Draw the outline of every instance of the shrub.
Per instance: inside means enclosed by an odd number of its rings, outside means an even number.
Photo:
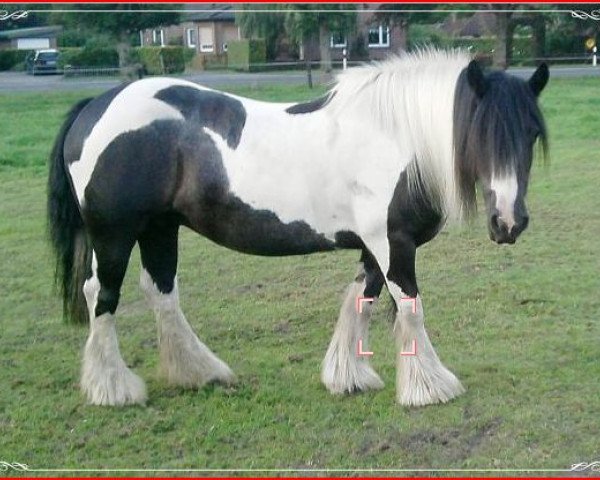
[[[119,63],[118,54],[115,48],[97,47],[86,47],[84,48],[67,48],[61,49],[61,54],[59,58],[59,64],[63,67],[67,65],[83,68],[88,67],[99,67],[106,68],[117,67]]]
[[[245,40],[231,41],[228,45],[228,67],[237,70],[249,71],[257,69],[256,64],[266,63],[266,45],[264,39],[247,39]]]
[[[583,41],[581,37],[575,34],[567,34],[562,31],[553,31],[546,34],[546,52],[552,52],[552,56],[565,56],[582,55],[584,52]]]
[[[59,48],[68,47],[82,47],[86,44],[87,38],[86,33],[81,30],[77,29],[66,29],[58,36],[57,43]]]
[[[142,65],[147,74],[155,75],[179,73],[185,71],[185,56],[184,47],[140,47],[133,50],[132,59]]]
[[[185,62],[184,47],[166,47],[159,50],[163,59],[164,73],[168,74],[177,73],[182,73],[185,69]]]
[[[15,70],[23,70],[25,66],[25,60],[27,56],[31,50],[5,49],[7,50],[0,50],[0,71]]]
[[[196,50],[192,48],[184,48],[183,51],[184,61],[186,65],[187,65],[192,62],[194,58],[196,55]]]

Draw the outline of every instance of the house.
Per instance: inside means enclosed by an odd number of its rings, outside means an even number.
[[[189,12],[184,13],[179,24],[140,31],[140,45],[145,46],[157,46],[180,45],[195,49],[197,56],[203,61],[195,62],[195,67],[205,64],[207,58],[218,58],[221,64],[226,64],[226,55],[228,43],[242,38],[241,32],[235,21],[235,4],[193,4],[187,6]],[[405,33],[402,28],[392,25],[385,25],[377,18],[377,9],[380,4],[366,4],[357,8],[357,25],[356,32],[332,32],[330,42],[331,60],[342,60],[345,50],[347,58],[354,60],[379,60],[387,58],[390,54],[399,53],[405,48],[406,40]],[[276,61],[294,61],[298,59],[287,38],[282,38],[278,46]],[[320,57],[318,45],[309,46],[312,60],[318,61]],[[302,46],[299,53],[301,59],[305,58]]]
[[[347,58],[355,60],[383,60],[391,54],[398,54],[406,48],[406,35],[403,29],[396,25],[387,25],[380,20],[377,15],[377,9],[381,4],[375,3],[357,7],[356,33],[350,35],[345,32],[333,32],[330,41],[331,55],[333,60],[341,60],[345,49]]]
[[[180,45],[195,49],[198,54],[209,55],[221,55],[227,52],[228,43],[241,38],[240,30],[235,23],[235,15],[230,4],[197,4],[191,7],[197,10],[192,10],[188,13],[183,13],[180,24],[149,29],[140,32],[140,46],[157,46]]]
[[[57,37],[62,31],[62,26],[45,26],[43,27],[34,27],[0,31],[0,49],[13,49],[28,50],[56,48],[57,44]]]

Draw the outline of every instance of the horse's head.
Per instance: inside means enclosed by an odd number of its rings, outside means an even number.
[[[455,141],[458,181],[464,203],[475,203],[475,184],[478,180],[483,190],[486,205],[490,238],[499,244],[515,242],[517,238],[527,227],[529,219],[525,201],[534,150],[538,138],[546,149],[546,132],[543,118],[537,104],[537,98],[549,79],[548,67],[543,63],[527,81],[499,72],[485,74],[476,61],[472,61],[465,70],[457,88],[457,100],[455,111]],[[457,104],[461,101],[465,102],[461,107]]]

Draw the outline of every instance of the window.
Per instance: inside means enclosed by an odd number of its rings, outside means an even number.
[[[331,35],[330,42],[330,47],[333,48],[343,48],[347,47],[347,40],[345,35],[341,32],[335,32]]]
[[[162,29],[154,29],[152,33],[152,40],[154,45],[161,46],[161,47],[165,45],[164,40],[164,33]]]
[[[187,46],[191,48],[195,48],[197,44],[197,33],[195,28],[188,28],[187,31]]]
[[[200,52],[214,52],[213,33],[212,27],[199,26],[199,32]]]
[[[390,42],[389,27],[380,25],[377,27],[373,27],[369,29],[368,36],[368,46],[373,48],[384,47],[390,47]]]

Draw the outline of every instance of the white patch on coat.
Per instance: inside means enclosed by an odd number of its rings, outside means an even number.
[[[305,114],[288,114],[285,109],[289,104],[271,104],[241,99],[247,114],[245,125],[239,144],[232,150],[221,137],[207,129],[221,153],[232,193],[253,208],[271,210],[284,223],[302,221],[331,240],[339,230],[351,230],[363,238],[386,236],[387,209],[401,173],[416,157],[426,182],[441,192],[445,203],[444,210],[449,216],[458,216],[453,168],[452,121],[455,85],[459,75],[468,62],[466,55],[425,52],[419,55],[403,57],[369,67],[351,69],[340,77],[331,100],[324,108]]]
[[[375,63],[363,67],[349,69],[338,76],[338,83],[333,89],[336,95],[332,98],[330,109],[335,116],[348,115],[369,122],[380,132],[396,142],[401,155],[393,157],[393,161],[406,163],[415,159],[426,191],[431,194],[431,198],[441,198],[441,210],[449,219],[460,219],[462,212],[454,172],[453,117],[456,83],[461,72],[469,62],[469,56],[459,51],[438,51],[434,49],[425,49],[412,54],[406,54],[388,61]],[[417,178],[409,171],[409,188],[416,188]],[[370,137],[359,137],[362,142]],[[368,128],[363,134],[371,134]],[[372,159],[368,157],[367,166]]]
[[[85,189],[92,175],[99,157],[109,144],[121,134],[142,128],[157,120],[173,119],[178,120],[184,120],[182,114],[175,108],[153,97],[160,90],[175,85],[198,86],[192,83],[168,78],[153,78],[135,82],[125,88],[114,98],[102,116],[96,124],[84,142],[80,159],[72,163],[69,168],[70,173],[79,202],[83,207]]]
[[[100,290],[100,285],[97,274],[97,260],[96,255],[94,251],[92,251],[92,262],[91,266],[92,270],[92,276],[84,282],[83,290],[86,301],[88,308],[89,320],[92,321],[95,315],[94,313],[97,302],[98,294]]]
[[[227,384],[235,382],[235,375],[227,365],[221,360],[204,344],[196,336],[180,308],[177,281],[175,277],[173,290],[166,294],[161,293],[146,270],[142,269],[140,280],[140,285],[154,311],[157,320],[160,354],[160,371],[170,384],[186,387],[199,387],[211,381],[217,381]]]
[[[490,188],[495,193],[496,201],[496,205],[495,206],[499,213],[499,218],[507,225],[509,233],[515,224],[514,213],[514,207],[518,192],[518,185],[516,173],[512,172],[507,175],[500,177],[492,176]]]
[[[332,394],[339,394],[383,388],[384,384],[379,376],[370,365],[367,356],[358,355],[358,342],[361,341],[362,351],[368,351],[368,336],[369,322],[374,305],[367,303],[363,303],[361,314],[357,310],[357,298],[362,296],[365,288],[365,281],[354,282],[348,287],[346,297],[341,308],[335,331],[322,364],[321,381]]]

